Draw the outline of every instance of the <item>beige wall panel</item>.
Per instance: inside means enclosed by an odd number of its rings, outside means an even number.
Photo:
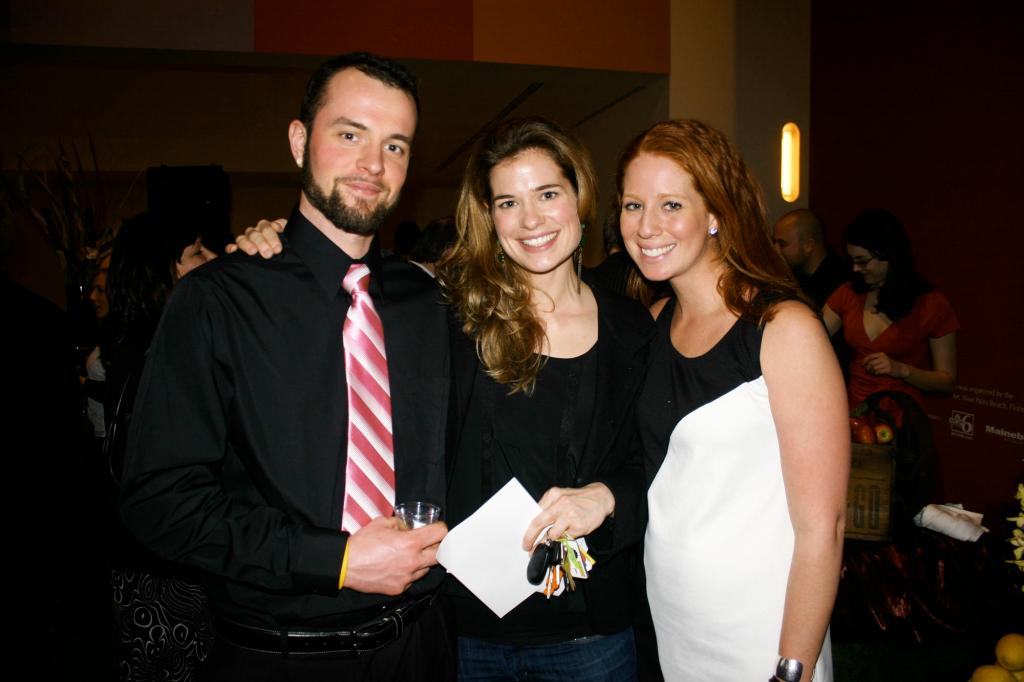
[[[669,95],[669,115],[673,118],[695,118],[706,122],[720,129],[728,135],[734,138],[736,123],[736,56],[735,7],[732,2],[704,2],[700,0],[671,0],[671,45]]]

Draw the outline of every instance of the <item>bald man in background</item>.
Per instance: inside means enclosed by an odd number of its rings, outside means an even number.
[[[850,278],[850,269],[847,263],[825,243],[823,224],[816,214],[806,209],[796,209],[782,216],[774,225],[774,239],[778,249],[794,273],[803,291],[820,309],[831,293]]]

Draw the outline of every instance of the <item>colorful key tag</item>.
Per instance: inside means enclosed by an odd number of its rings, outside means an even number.
[[[546,540],[540,541],[549,530],[550,526],[538,535],[538,542],[531,556],[527,569],[527,577],[530,583],[542,586],[537,591],[544,593],[548,598],[562,594],[568,585],[569,590],[575,590],[575,579],[585,579],[596,562],[587,551],[587,546],[584,538],[575,539],[565,534],[557,541]]]

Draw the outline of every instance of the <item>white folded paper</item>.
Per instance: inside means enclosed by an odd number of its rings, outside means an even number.
[[[437,555],[438,562],[456,577],[500,618],[517,606],[537,590],[526,578],[529,555],[522,547],[522,540],[528,525],[542,509],[517,479],[513,478],[474,513],[450,531],[440,545]]]
[[[915,524],[944,534],[955,539],[974,542],[988,529],[981,525],[983,514],[964,510],[961,505],[944,504],[944,505],[928,504],[914,518]]]

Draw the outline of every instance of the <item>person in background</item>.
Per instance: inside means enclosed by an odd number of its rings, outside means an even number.
[[[803,292],[821,309],[832,292],[850,279],[850,266],[825,243],[824,227],[819,217],[808,209],[796,209],[785,214],[774,225],[774,241],[779,251],[792,270]]]
[[[651,347],[646,383],[636,407],[647,472],[649,521],[644,544],[644,565],[661,666],[667,680],[731,681],[764,679],[829,681],[833,678],[828,629],[841,564],[850,446],[842,377],[817,313],[799,300],[797,284],[771,241],[761,192],[743,160],[722,133],[698,121],[680,120],[656,124],[627,145],[616,176],[621,202],[620,228],[627,250],[647,280],[670,283],[672,296],[653,305],[658,332]]]
[[[105,469],[109,467],[110,495],[107,512],[107,531],[115,644],[115,662],[120,680],[147,680],[154,679],[188,681],[195,679],[197,666],[206,658],[211,638],[205,599],[198,575],[156,555],[132,536],[117,517],[114,507],[125,451],[125,436],[131,422],[134,398],[152,340],[169,295],[183,276],[215,257],[201,242],[199,226],[187,220],[161,221],[146,213],[125,220],[115,238],[106,282],[110,313],[105,320],[105,342],[100,354],[107,366],[107,390],[105,412],[108,421]]]
[[[858,215],[845,229],[843,239],[854,273],[854,280],[842,286],[830,296],[823,310],[823,317],[830,334],[835,334],[841,329],[851,352],[848,393],[849,405],[855,407],[876,391],[897,391],[909,394],[922,406],[924,392],[950,393],[956,385],[956,332],[960,325],[948,300],[917,272],[910,241],[903,225],[893,214],[881,209],[870,209]]]
[[[776,246],[793,272],[801,289],[820,311],[829,295],[849,279],[851,274],[848,262],[837,255],[825,241],[823,224],[819,217],[808,209],[798,209],[789,212],[777,221],[774,227],[774,239]],[[844,381],[848,376],[849,348],[841,336],[831,335],[831,343],[844,375]]]
[[[433,277],[435,273],[436,263],[455,242],[457,237],[454,216],[448,216],[431,220],[421,233],[410,255],[409,261],[419,266]]]
[[[106,392],[106,371],[100,355],[101,341],[88,355],[85,362],[86,376],[81,378],[86,400],[86,415],[92,427],[94,440],[93,453],[97,454],[101,452],[106,430],[104,414],[104,404]],[[109,304],[106,289],[106,284],[110,258],[109,253],[99,259],[97,272],[93,277],[89,294],[89,299],[93,306],[101,340],[104,333],[104,321],[109,312]]]
[[[619,233],[619,223],[618,206],[617,204],[609,211],[602,225],[602,229],[606,258],[598,265],[588,270],[597,285],[603,287],[610,292],[620,295],[627,295],[629,277],[631,272],[635,271],[635,265],[627,253],[623,250],[621,237]]]
[[[5,482],[1,511],[8,522],[5,534],[7,573],[13,577],[4,609],[13,624],[5,645],[12,657],[7,674],[46,682],[73,679],[110,679],[104,627],[105,581],[98,566],[92,511],[96,492],[86,484],[85,443],[80,440],[81,402],[74,341],[67,313],[49,300],[9,279],[6,268],[11,223],[0,219],[0,303],[4,312],[5,328],[0,337],[0,356],[5,360],[4,389],[8,398],[3,406]]]

